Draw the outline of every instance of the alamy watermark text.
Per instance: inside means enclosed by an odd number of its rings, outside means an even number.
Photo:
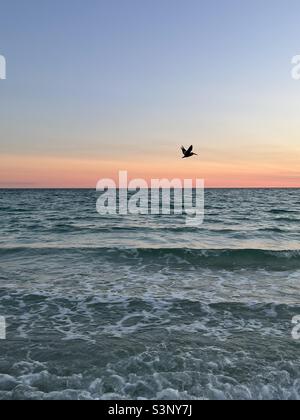
[[[4,56],[2,55],[0,55],[0,80],[5,80],[6,78],[6,60]]]
[[[134,179],[129,181],[127,171],[120,171],[118,185],[113,179],[100,179],[97,185],[97,191],[101,193],[97,201],[97,210],[100,215],[145,215],[149,214],[154,215],[184,215],[186,218],[186,224],[193,227],[202,226],[204,219],[204,180],[200,179],[193,180],[189,179],[182,180],[178,179],[169,180],[165,179],[153,179],[149,182],[143,179]]]
[[[292,331],[292,336],[294,340],[300,340],[300,315],[293,317],[292,323],[294,326],[293,330]]]
[[[297,81],[299,81],[300,79],[300,55],[295,55],[292,59],[292,69],[291,74],[293,79]]]
[[[5,340],[6,338],[6,321],[5,317],[1,316],[0,317],[0,340]]]

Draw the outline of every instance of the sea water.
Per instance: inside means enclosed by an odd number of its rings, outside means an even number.
[[[0,399],[296,399],[300,399],[300,342],[292,334],[292,320],[300,314],[300,190],[250,190],[207,190],[205,194],[205,220],[201,227],[187,227],[184,215],[146,215],[100,216],[96,211],[97,196],[93,190],[0,190],[0,317],[5,320],[5,339],[0,340]]]

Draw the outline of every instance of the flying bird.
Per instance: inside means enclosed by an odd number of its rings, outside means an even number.
[[[186,158],[188,158],[194,156],[194,155],[197,156],[197,154],[195,153],[193,153],[193,145],[191,145],[187,151],[182,145],[181,149],[184,156],[183,155],[183,159]]]

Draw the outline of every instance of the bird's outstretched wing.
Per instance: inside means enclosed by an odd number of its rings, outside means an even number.
[[[193,150],[193,145],[191,145],[187,152],[189,155]]]
[[[184,155],[185,155],[187,151],[186,150],[182,145],[181,149]]]

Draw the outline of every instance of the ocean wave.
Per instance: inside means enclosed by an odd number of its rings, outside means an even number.
[[[93,299],[79,295],[71,299],[40,296],[35,294],[22,296],[20,292],[13,292],[9,297],[17,311],[7,322],[11,325],[5,349],[8,355],[2,362],[4,374],[0,375],[0,399],[118,399],[192,399],[196,398],[219,399],[298,399],[300,394],[298,347],[290,338],[290,326],[291,314],[299,310],[299,306],[264,304],[251,305],[235,304],[229,302],[207,305],[184,300],[163,301],[158,307],[156,302],[132,300],[122,305],[108,301],[105,305],[96,295]],[[11,356],[18,342],[18,350],[28,354],[27,358],[11,360]]]
[[[190,227],[182,223],[182,225],[176,226],[169,225],[143,226],[138,225],[118,226],[101,226],[95,227],[95,225],[86,226],[59,224],[52,227],[46,228],[38,225],[34,225],[33,228],[38,227],[42,230],[47,231],[51,231],[51,233],[90,233],[94,234],[101,233],[111,233],[126,232],[130,233],[137,232],[155,232],[185,233],[195,233],[195,227]],[[218,228],[201,227],[197,230],[202,233],[204,232],[208,234],[243,234],[251,232],[251,234],[255,232],[254,229],[250,229]],[[290,231],[278,228],[267,228],[265,229],[258,229],[257,232],[264,232],[285,233]],[[215,220],[210,222],[216,224],[221,223],[221,221],[217,222]]]
[[[63,255],[65,256],[69,254],[73,257],[80,258],[94,257],[106,259],[112,262],[125,261],[129,264],[133,261],[142,260],[142,263],[165,266],[174,266],[186,268],[191,267],[200,267],[220,269],[228,269],[232,270],[246,268],[250,269],[263,268],[276,271],[283,271],[296,269],[300,269],[300,250],[285,250],[281,251],[257,249],[214,249],[170,248],[137,248],[79,247],[70,247],[66,248],[60,247],[18,247],[14,248],[0,248],[0,258],[19,256],[24,256],[31,257],[35,255],[46,255],[50,256]]]
[[[269,213],[276,214],[295,214],[299,213],[295,210],[279,209],[272,209],[268,211]]]
[[[291,231],[287,229],[276,227],[271,227],[267,228],[261,228],[256,230],[256,231],[261,232],[278,233],[290,233]],[[293,232],[295,232],[294,230]]]

